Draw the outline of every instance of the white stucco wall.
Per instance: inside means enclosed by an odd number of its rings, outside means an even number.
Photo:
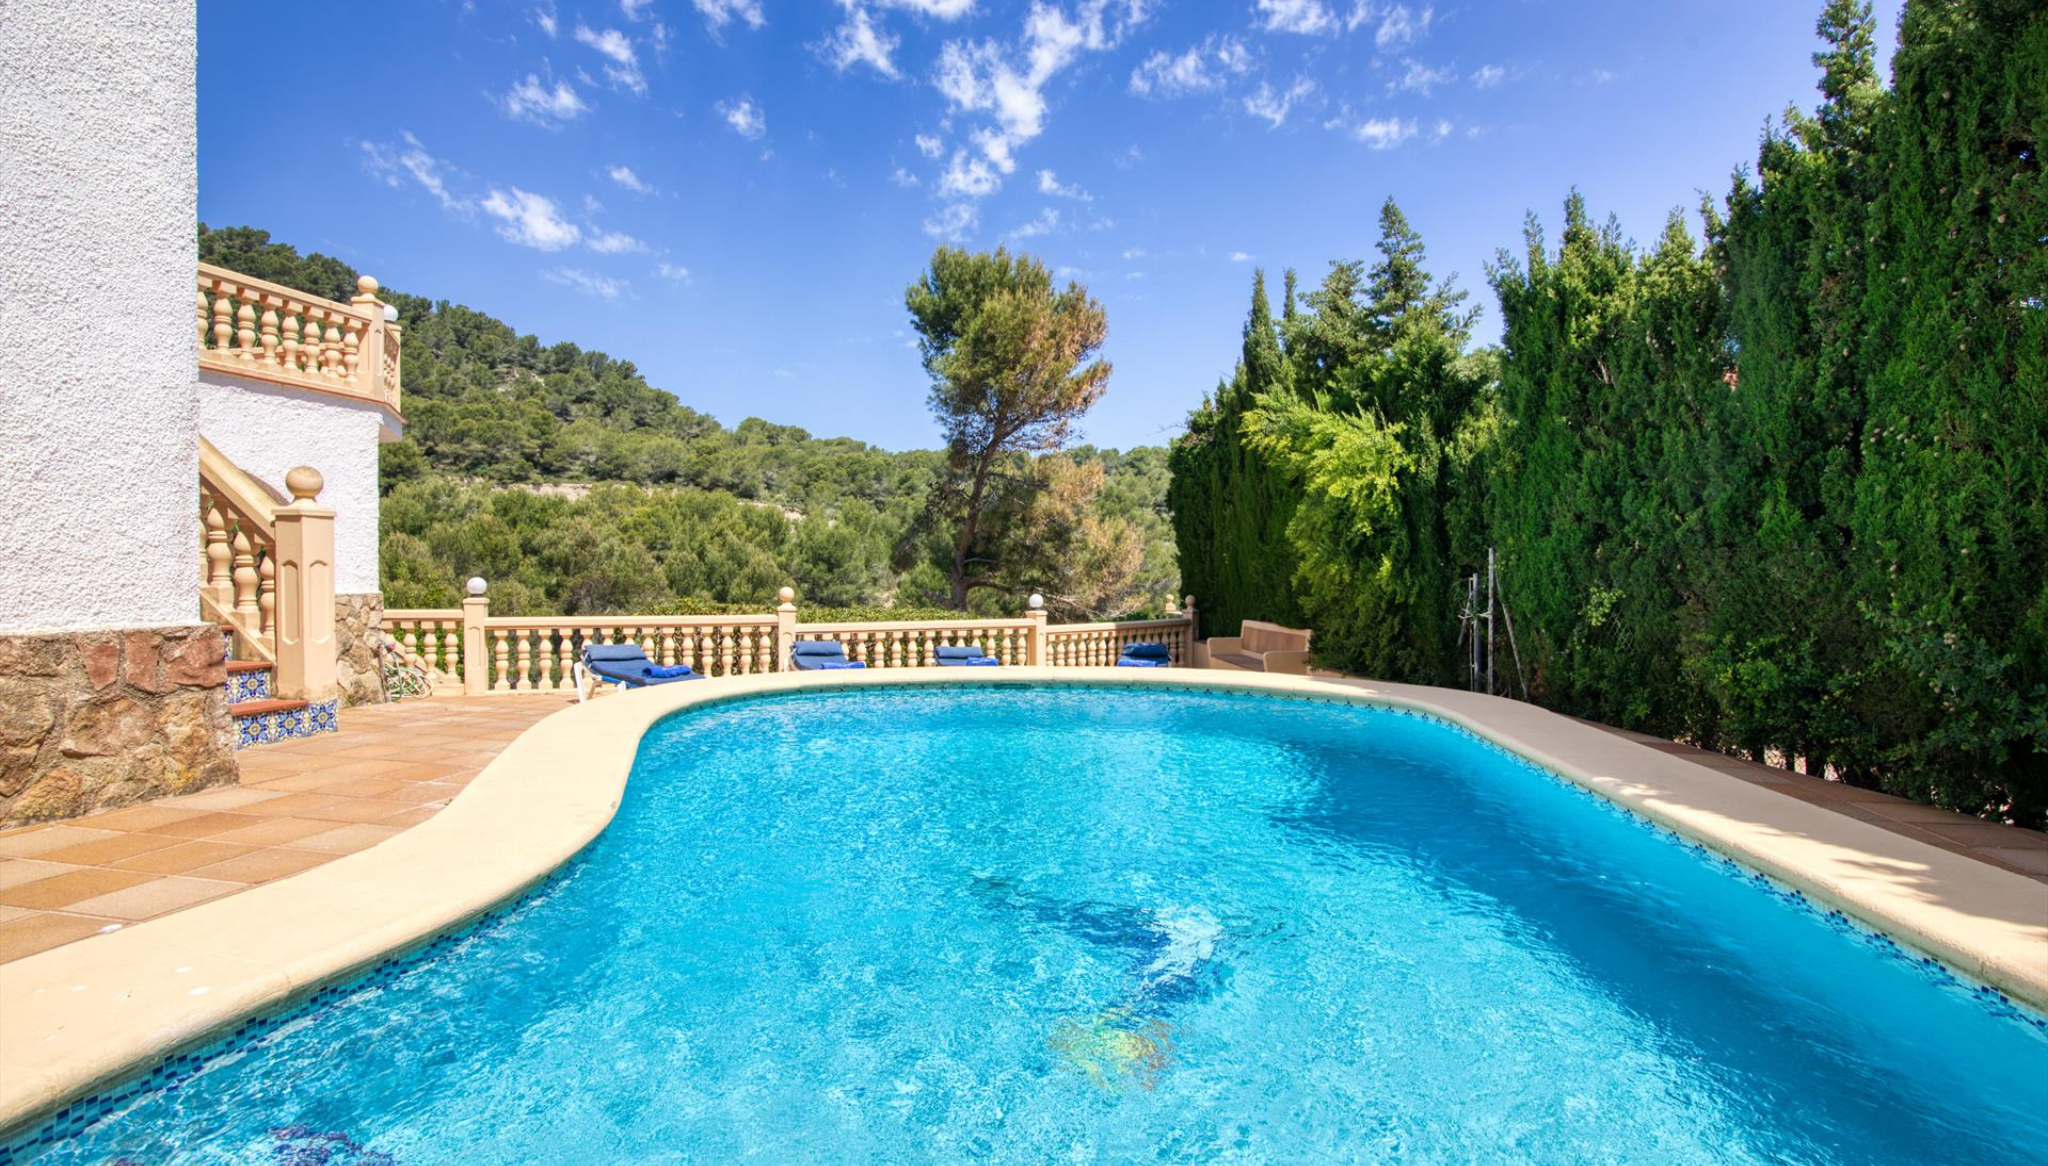
[[[287,471],[303,464],[321,472],[325,483],[317,502],[335,510],[335,588],[337,595],[378,591],[378,456],[381,413],[377,408],[335,397],[207,371],[198,376],[199,433],[242,469],[282,492]]]
[[[198,623],[194,294],[196,9],[193,0],[5,0],[0,3],[0,633]]]

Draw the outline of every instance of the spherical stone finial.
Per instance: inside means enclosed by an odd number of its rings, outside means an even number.
[[[779,599],[782,604],[792,604],[796,595],[792,587],[784,586],[779,590],[778,595]]]
[[[383,317],[386,323],[397,323],[399,319],[399,312],[397,306],[392,304],[386,304],[383,309]]]
[[[324,477],[316,470],[307,466],[299,466],[287,472],[285,483],[295,502],[314,500],[324,486]]]
[[[1190,594],[1184,597],[1183,604],[1183,609],[1193,609],[1196,601],[1194,595]]]
[[[488,584],[486,580],[480,576],[468,578],[466,585],[467,594],[473,597],[481,597],[486,593]]]
[[[1035,611],[1043,608],[1044,602],[1044,598],[1041,594],[1033,592],[1028,598],[1027,603],[1029,608]]]
[[[357,287],[359,294],[373,296],[378,292],[380,285],[374,277],[367,275],[360,275],[357,281]]]

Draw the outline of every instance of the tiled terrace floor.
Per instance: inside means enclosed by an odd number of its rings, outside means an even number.
[[[284,877],[373,845],[433,816],[521,731],[574,700],[572,696],[444,698],[344,710],[341,732],[241,751],[241,783],[50,824],[0,831],[0,963]]]

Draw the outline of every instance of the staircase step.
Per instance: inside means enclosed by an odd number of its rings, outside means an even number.
[[[256,717],[267,713],[286,712],[308,707],[308,702],[304,700],[272,699],[255,699],[232,704],[228,707],[230,714],[236,717]]]
[[[329,700],[316,705],[300,699],[265,698],[236,701],[228,706],[235,726],[235,745],[238,749],[338,731],[338,700]]]
[[[230,673],[261,671],[268,671],[272,669],[272,665],[259,661],[249,661],[229,660],[225,666]]]

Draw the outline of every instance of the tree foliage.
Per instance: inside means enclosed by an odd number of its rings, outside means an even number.
[[[931,385],[929,403],[948,445],[922,517],[907,535],[898,562],[935,565],[945,572],[944,603],[963,611],[975,590],[1041,591],[1058,611],[1099,616],[1128,609],[1144,556],[1140,532],[1127,521],[1101,514],[1095,502],[1107,477],[1102,463],[1058,456],[1071,439],[1074,425],[1105,392],[1111,365],[1096,356],[1106,336],[1106,315],[1078,283],[1058,289],[1043,264],[1028,256],[940,247],[905,298]]]
[[[1325,662],[1394,679],[1445,680],[1453,620],[1444,600],[1496,546],[1533,698],[1565,711],[2035,826],[2048,815],[2048,179],[2039,156],[2048,121],[2048,10],[2027,0],[1908,0],[1889,90],[1879,81],[1870,8],[1863,0],[1827,0],[1817,24],[1820,99],[1813,114],[1791,111],[1764,136],[1753,171],[1738,172],[1724,201],[1703,207],[1704,241],[1676,213],[1653,246],[1639,249],[1572,194],[1553,247],[1533,215],[1519,254],[1504,253],[1488,270],[1504,319],[1495,381],[1446,288],[1430,288],[1420,242],[1392,206],[1382,210],[1380,260],[1340,265],[1298,305],[1290,280],[1276,366],[1262,339],[1262,387],[1233,405],[1255,362],[1253,333],[1265,334],[1262,280],[1244,358],[1231,384],[1193,416],[1172,452],[1169,494],[1184,573],[1210,612],[1284,618],[1291,605],[1315,627]],[[1288,485],[1265,512],[1284,511],[1284,552],[1270,523],[1247,529],[1232,510],[1253,480],[1246,459],[1263,458]],[[1257,552],[1295,565],[1251,580],[1230,573]]]
[[[565,342],[546,345],[479,311],[386,289],[378,294],[401,311],[407,438],[383,447],[382,587],[392,607],[443,606],[458,602],[460,581],[475,573],[490,579],[494,611],[522,614],[645,613],[736,603],[759,611],[783,584],[797,587],[801,602],[867,610],[914,603],[932,584],[919,569],[898,571],[892,556],[945,471],[947,455],[938,451],[889,452],[851,439],[817,439],[801,429],[751,418],[729,428],[648,384],[633,364]],[[1177,583],[1163,509],[1164,450],[1073,450],[1074,465],[1094,467],[1103,483],[1078,531],[1107,526],[1136,532],[1138,567],[1116,596],[1093,595],[1109,614],[1159,611]],[[300,252],[251,227],[208,229],[200,225],[200,259],[335,299],[352,297],[358,273],[338,259]],[[982,597],[989,610],[1015,611],[1030,588],[1014,578]]]

